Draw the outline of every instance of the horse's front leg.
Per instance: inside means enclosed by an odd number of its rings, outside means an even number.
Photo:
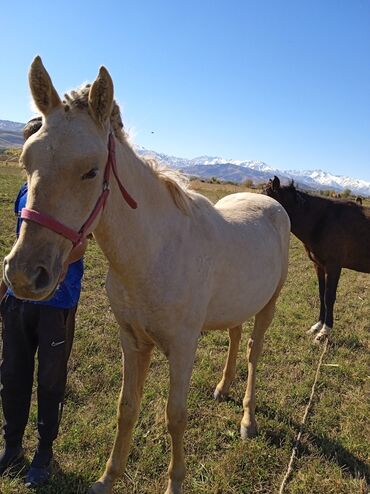
[[[314,334],[321,330],[324,324],[326,311],[325,306],[325,283],[326,285],[325,277],[325,273],[324,269],[319,266],[315,263],[314,264],[318,280],[319,289],[320,307],[319,319],[318,322],[311,326],[311,327],[307,332],[307,334]]]
[[[126,466],[132,434],[133,428],[137,420],[145,380],[150,362],[152,350],[153,346],[145,346],[139,350],[132,348],[131,344],[125,344],[122,337],[123,355],[123,382],[118,405],[118,421],[116,435],[113,448],[104,473],[102,477],[90,487],[89,494],[111,494],[115,480],[123,473]]]
[[[170,350],[168,357],[169,361],[170,377],[170,386],[166,412],[167,427],[171,438],[171,459],[168,471],[169,477],[168,486],[165,494],[182,494],[182,485],[185,475],[185,465],[183,441],[184,432],[187,424],[187,398],[190,380],[193,367],[196,348],[197,338],[192,337],[192,341],[183,341],[183,343],[177,340]]]
[[[332,330],[333,326],[333,311],[336,298],[336,293],[339,280],[341,272],[341,268],[337,266],[327,268],[326,274],[325,293],[325,317],[324,324],[322,328],[317,335],[314,341],[318,343],[326,339]]]

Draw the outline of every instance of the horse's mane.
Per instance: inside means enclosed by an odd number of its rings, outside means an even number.
[[[311,193],[300,189],[295,185],[294,180],[291,180],[288,185],[287,185],[282,188],[295,192],[297,198],[301,204],[305,204],[308,199],[312,199],[318,201],[322,203],[331,204],[342,206],[357,207],[358,209],[359,205],[355,202],[347,199],[341,198],[336,198],[325,196],[320,195],[316,193]]]
[[[177,207],[185,214],[189,215],[191,211],[191,206],[193,201],[192,193],[187,189],[188,183],[188,179],[181,173],[170,169],[153,159],[138,157],[138,159],[144,163],[160,181],[164,183]],[[65,111],[76,109],[83,110],[88,110],[88,97],[91,84],[85,84],[80,87],[65,94],[65,98],[63,101]],[[125,130],[121,115],[120,107],[114,99],[112,110],[110,117],[110,123],[116,138],[122,143],[130,146],[128,135]]]
[[[192,192],[188,190],[189,180],[181,173],[175,170],[173,170],[161,164],[157,161],[151,158],[144,158],[144,161],[149,167],[159,180],[163,182],[167,188],[175,204],[181,211],[187,215],[191,215],[191,207],[193,200]]]
[[[298,189],[295,184],[294,180],[290,180],[289,184],[283,187],[286,191],[287,190],[294,192],[298,202],[301,206],[306,204],[307,198],[308,197],[313,197],[307,193]]]

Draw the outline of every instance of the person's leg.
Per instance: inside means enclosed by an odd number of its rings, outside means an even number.
[[[46,482],[50,475],[50,467],[53,454],[52,447],[58,433],[62,410],[67,376],[67,365],[72,346],[74,333],[76,308],[70,309],[61,309],[48,306],[40,306],[38,330],[39,339],[38,366],[38,423],[39,443],[26,478],[26,484],[36,486]]]
[[[22,445],[23,434],[28,420],[32,390],[34,366],[34,358],[37,347],[37,335],[36,331],[37,321],[37,312],[34,305],[20,301],[11,296],[6,296],[1,305],[2,331],[2,357],[0,369],[1,383],[1,397],[4,420],[3,431],[5,447],[0,456],[0,475],[13,463],[13,458],[23,456]]]
[[[72,346],[74,333],[76,308],[70,309],[60,309],[44,305],[40,311],[39,328],[39,352],[38,356],[39,360],[38,377],[38,421],[39,443],[40,449],[46,449],[51,448],[53,442],[57,437],[63,405],[67,375],[67,365]]]

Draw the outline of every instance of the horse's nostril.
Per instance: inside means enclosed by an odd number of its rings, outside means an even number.
[[[37,270],[36,275],[34,281],[34,285],[36,289],[37,290],[41,290],[49,285],[50,279],[49,273],[48,272],[44,267],[40,266]]]

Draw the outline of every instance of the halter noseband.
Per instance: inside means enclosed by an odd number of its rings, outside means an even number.
[[[100,212],[104,209],[110,190],[109,180],[111,169],[117,182],[123,198],[132,209],[137,209],[137,202],[132,198],[123,185],[118,176],[116,164],[115,143],[112,131],[109,135],[108,146],[108,157],[104,172],[103,189],[89,217],[78,232],[65,225],[46,214],[27,208],[22,208],[21,215],[21,219],[32,221],[45,227],[63,236],[72,242],[74,248],[82,242],[86,238],[89,233],[89,229]]]

